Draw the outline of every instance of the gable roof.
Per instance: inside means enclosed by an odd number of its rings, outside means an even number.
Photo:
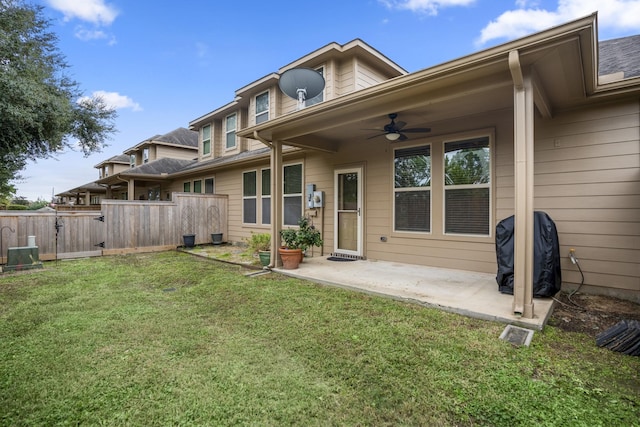
[[[198,161],[196,160],[188,160],[169,158],[160,158],[162,159],[155,160],[127,170],[120,173],[121,176],[130,175],[155,175],[170,174],[179,171]]]
[[[198,150],[198,132],[181,127],[163,135],[156,135],[145,140],[123,151],[126,154],[132,154],[142,148],[151,145],[164,145],[179,146],[183,148]]]
[[[129,155],[124,154],[120,154],[112,157],[106,160],[102,161],[94,166],[96,168],[102,167],[101,166],[109,163],[126,164],[128,165],[130,163],[130,159]]]
[[[607,75],[622,72],[624,78],[640,77],[640,34],[632,36],[607,40],[599,42],[599,75]]]
[[[155,142],[162,142],[175,145],[179,145],[187,147],[198,147],[198,132],[184,128],[185,127],[180,127],[166,134],[156,137],[151,139]]]

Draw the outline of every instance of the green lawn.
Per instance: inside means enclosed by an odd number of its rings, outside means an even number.
[[[537,332],[530,347],[516,347],[498,338],[505,326],[391,300],[287,278],[276,274],[245,278],[242,268],[175,252],[87,259],[45,264],[45,270],[0,275],[0,424],[7,426],[100,425],[116,426],[221,425],[358,425],[625,426],[640,425],[640,359],[596,347],[591,337],[547,327],[543,333]]]

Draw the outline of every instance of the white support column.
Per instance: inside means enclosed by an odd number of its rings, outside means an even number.
[[[271,144],[271,155],[270,159],[271,177],[271,267],[281,267],[282,263],[279,257],[278,249],[280,246],[280,232],[282,228],[283,218],[283,209],[282,205],[283,193],[283,175],[282,146],[281,141],[273,141]]]
[[[512,51],[509,57],[514,83],[514,185],[515,215],[514,238],[514,291],[513,310],[514,314],[527,318],[533,318],[534,314],[533,293],[533,266],[534,244],[533,239],[534,217],[533,213],[534,173],[534,96],[531,74],[522,75],[517,51]]]

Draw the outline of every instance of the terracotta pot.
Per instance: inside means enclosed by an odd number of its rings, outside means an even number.
[[[284,270],[285,269],[297,269],[301,261],[302,253],[302,249],[288,249],[284,247],[279,248],[279,253],[282,260]]]

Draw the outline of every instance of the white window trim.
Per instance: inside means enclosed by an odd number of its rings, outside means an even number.
[[[266,91],[259,94],[254,97],[255,113],[255,123],[258,124],[258,117],[261,116],[266,115],[267,119],[263,121],[268,121],[270,118],[270,94],[269,90]],[[265,95],[266,93],[267,97],[267,107],[265,111],[258,112],[258,97]]]
[[[443,237],[484,239],[493,238],[494,232],[494,216],[495,204],[493,198],[495,191],[495,139],[493,130],[481,130],[474,132],[468,132],[447,136],[447,138],[441,140],[441,162],[442,184],[442,202],[441,206],[442,212],[442,220],[441,229]],[[445,182],[445,144],[458,141],[486,137],[489,139],[490,160],[489,183],[484,184],[480,184],[447,186]],[[484,188],[489,188],[489,234],[446,233],[446,192],[447,188],[452,189],[465,189],[469,188],[473,189]]]
[[[225,117],[225,150],[233,150],[237,148],[237,137],[238,119],[238,115],[237,113],[233,113],[228,115]],[[227,129],[228,119],[233,116],[235,116],[235,128],[231,130]],[[230,147],[228,145],[228,136],[232,131],[234,134],[234,145]]]
[[[202,140],[201,144],[202,150],[202,155],[203,157],[207,157],[212,155],[212,127],[210,124],[203,126],[201,130],[201,136]],[[206,140],[204,138],[204,132],[205,128],[209,128],[209,136],[208,140],[209,144],[209,152],[207,153],[204,152],[204,145]]]
[[[427,187],[411,187],[395,188],[395,156],[396,150],[406,149],[407,148],[429,146],[429,155],[431,159],[431,164],[433,165],[433,142],[425,142],[411,145],[399,146],[393,149],[392,154],[392,213],[392,225],[393,233],[408,235],[417,235],[421,236],[430,235],[433,233],[433,197],[434,193],[433,188],[434,179],[433,178],[433,166],[431,169],[431,184]],[[422,231],[400,230],[396,230],[396,219],[395,198],[396,192],[408,192],[411,191],[429,191],[429,210],[430,214],[429,219],[429,231]]]
[[[259,181],[259,199],[258,201],[259,219],[258,223],[264,226],[268,226],[272,223],[264,223],[263,220],[264,215],[262,211],[263,199],[270,199],[270,207],[273,199],[271,192],[271,184],[269,190],[269,195],[262,195],[263,181],[262,179],[264,171],[271,171],[270,167],[260,168]],[[270,180],[273,178],[270,172]]]
[[[259,184],[260,180],[258,177],[258,169],[250,169],[242,171],[242,200],[241,211],[242,224],[248,226],[255,226],[259,224],[259,212],[260,208],[258,203],[259,199],[259,195],[260,189]],[[244,178],[245,174],[251,173],[255,173],[255,178],[256,194],[253,196],[245,196],[244,185]],[[244,204],[245,200],[255,200],[255,209],[256,223],[249,223],[245,222],[245,217],[244,213],[245,211]]]
[[[282,200],[283,214],[284,212],[285,198],[301,197],[301,211],[298,216],[299,219],[304,213],[305,207],[304,193],[305,189],[305,175],[304,162],[299,161],[297,162],[283,164],[282,169]],[[300,193],[285,194],[285,169],[286,167],[298,165],[301,165],[301,186]],[[282,216],[282,227],[293,227],[298,226],[293,224],[284,224],[284,214]]]

